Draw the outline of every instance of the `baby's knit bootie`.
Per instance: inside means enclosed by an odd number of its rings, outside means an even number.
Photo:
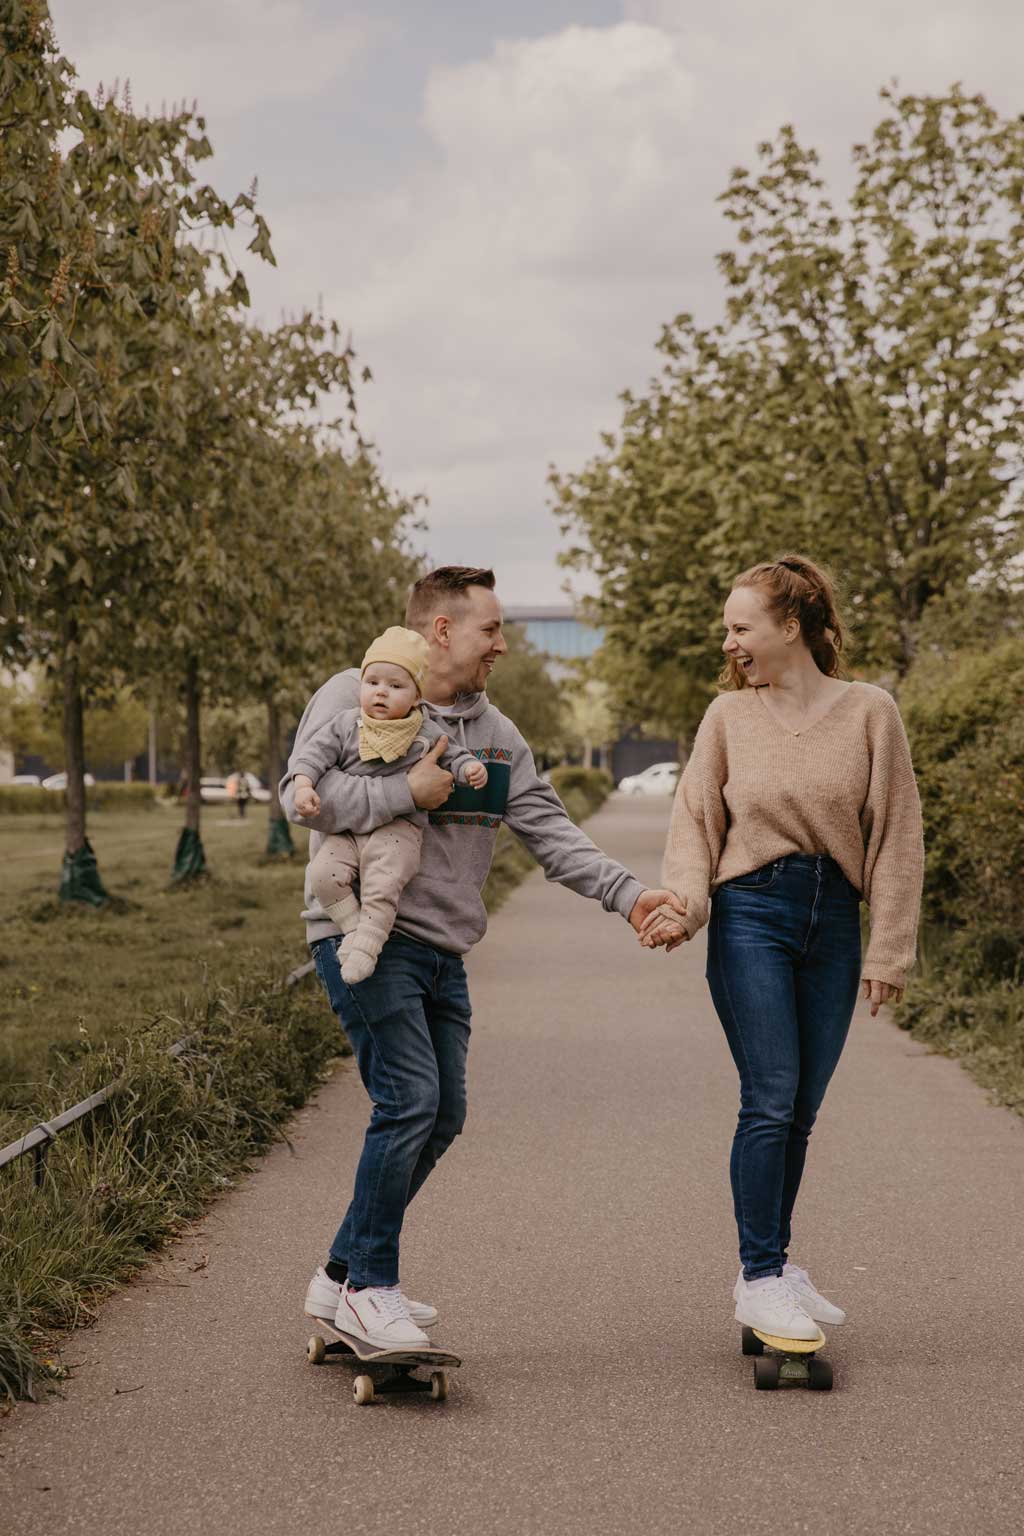
[[[369,924],[363,923],[357,931],[347,934],[340,949],[342,979],[348,985],[355,985],[369,978],[375,970],[379,956],[387,937],[383,931]]]

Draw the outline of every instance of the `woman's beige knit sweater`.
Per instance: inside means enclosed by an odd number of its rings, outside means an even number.
[[[797,734],[780,724],[756,689],[748,687],[718,696],[707,709],[676,794],[663,868],[663,883],[687,903],[686,929],[691,938],[708,919],[710,894],[720,885],[790,853],[824,853],[833,857],[869,905],[871,934],[862,976],[902,988],[915,958],[917,925],[923,877],[923,844],[920,806],[907,739],[896,703],[884,689],[854,681],[821,718]]]

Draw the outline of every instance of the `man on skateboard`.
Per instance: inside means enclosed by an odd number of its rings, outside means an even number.
[[[280,797],[290,819],[311,828],[310,860],[317,854],[323,836],[343,832],[362,836],[399,817],[417,818],[424,828],[420,868],[402,892],[393,931],[370,978],[350,986],[342,980],[338,955],[340,933],[306,888],[307,936],[321,983],[348,1037],[373,1107],[347,1213],[307,1291],[305,1310],[380,1348],[417,1348],[429,1343],[424,1330],[438,1320],[435,1307],[405,1297],[399,1280],[399,1242],[405,1209],[463,1126],[466,1110],[465,1075],[471,1012],[463,959],[488,926],[481,895],[502,821],[511,828],[552,879],[622,915],[638,933],[646,917],[664,902],[682,912],[678,899],[665,890],[646,890],[626,868],[610,859],[570,820],[555,791],[539,778],[526,739],[486,698],[487,677],[507,648],[492,570],[444,566],[419,580],[410,593],[405,624],[425,637],[430,653],[422,707],[426,716],[487,766],[487,785],[479,791],[460,785],[438,763],[443,740],[408,771],[389,775],[329,770],[316,785],[321,807],[315,817],[295,815],[291,763],[300,761],[304,743],[334,717],[359,702],[358,669],[333,675],[309,701],[300,723]]]

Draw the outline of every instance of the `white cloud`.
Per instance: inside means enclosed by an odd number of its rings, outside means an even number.
[[[651,27],[628,24],[608,29],[573,28],[539,40],[499,43],[489,58],[434,72],[427,85],[422,118],[432,154],[418,176],[391,190],[356,202],[328,189],[325,204],[289,216],[274,237],[282,273],[304,268],[310,292],[323,288],[327,308],[355,328],[357,345],[371,363],[377,381],[365,395],[366,412],[380,439],[386,463],[403,485],[430,493],[431,551],[438,559],[482,557],[481,542],[511,553],[510,530],[518,530],[517,583],[527,582],[524,539],[544,571],[542,597],[556,597],[561,578],[553,569],[555,525],[546,507],[546,464],[571,462],[594,443],[597,429],[612,420],[627,358],[648,360],[651,340],[685,288],[678,266],[693,216],[680,195],[687,159],[699,151],[694,124],[695,84],[677,40]],[[266,295],[278,286],[257,278],[256,293]]]
[[[201,111],[219,118],[266,106],[267,102],[313,97],[344,75],[366,44],[372,28],[357,15],[330,22],[315,21],[305,0],[174,0],[169,27],[143,5],[116,0],[50,1],[60,47],[74,60],[81,84],[88,90],[130,78],[134,102],[140,109],[148,103],[156,111],[164,102],[197,100]]]

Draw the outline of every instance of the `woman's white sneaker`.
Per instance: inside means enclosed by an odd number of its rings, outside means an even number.
[[[736,1300],[735,1319],[742,1323],[776,1337],[800,1340],[818,1339],[820,1331],[816,1323],[802,1307],[785,1279],[779,1276],[772,1276],[752,1281],[743,1280],[742,1273],[733,1292]]]
[[[309,1316],[320,1317],[334,1321],[341,1298],[342,1285],[329,1277],[324,1266],[319,1266],[307,1290],[304,1312]],[[415,1301],[402,1294],[411,1320],[420,1328],[429,1328],[437,1323],[439,1315],[437,1308],[429,1304]]]
[[[785,1263],[783,1276],[801,1307],[811,1318],[820,1323],[836,1326],[846,1321],[846,1313],[821,1295],[813,1285],[807,1272],[801,1268],[790,1263]]]
[[[347,1280],[343,1285],[335,1319],[336,1326],[381,1349],[414,1349],[429,1346],[429,1338],[411,1319],[407,1305],[399,1287],[369,1287],[353,1291]]]

